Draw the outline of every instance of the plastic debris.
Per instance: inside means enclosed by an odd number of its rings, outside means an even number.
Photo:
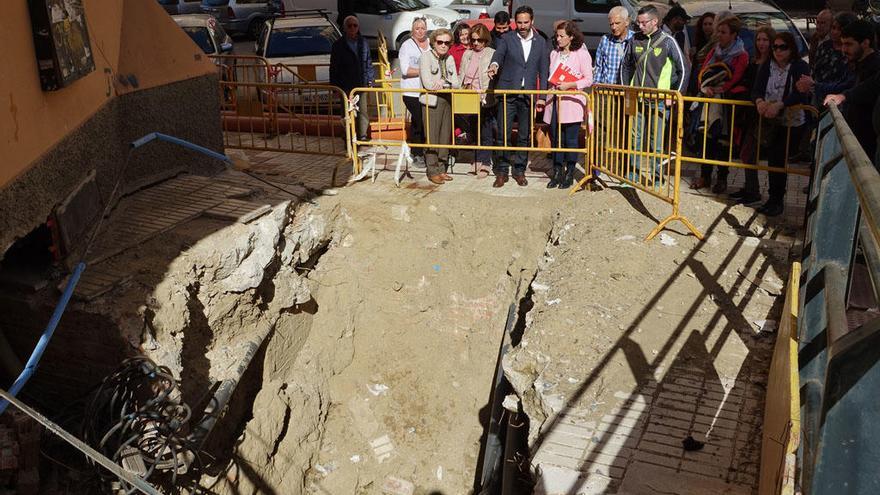
[[[665,246],[675,246],[678,244],[677,243],[676,239],[669,235],[665,233],[661,233],[659,237],[660,237],[660,243]]]
[[[554,299],[546,301],[546,304],[549,306],[555,305],[561,303],[561,299],[559,298],[555,298],[557,299]]]
[[[776,332],[778,325],[776,320],[771,320],[757,320],[753,322],[756,326],[759,332]]]
[[[361,456],[356,454],[350,457],[350,462],[355,463],[359,463],[361,460]]]
[[[502,403],[503,408],[511,412],[516,413],[519,411],[519,398],[514,394],[510,394],[505,397]]]
[[[371,384],[367,385],[367,388],[370,393],[375,396],[385,395],[390,389],[387,385],[379,383],[375,384]]]
[[[382,486],[382,492],[388,495],[413,495],[415,487],[412,482],[392,476],[388,476],[385,480]]]

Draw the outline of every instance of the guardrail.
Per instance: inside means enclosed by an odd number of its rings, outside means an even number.
[[[228,81],[221,81],[219,94],[221,103],[221,114],[224,132],[224,146],[228,148],[304,153],[350,157],[350,138],[346,117],[347,102],[345,93],[336,86],[312,84],[302,85]]]
[[[698,145],[697,154],[689,154],[686,148],[683,157],[687,162],[705,165],[714,165],[806,176],[810,175],[810,168],[790,166],[789,159],[791,148],[800,144],[792,142],[792,128],[784,126],[784,137],[767,130],[779,128],[772,126],[754,110],[755,105],[752,101],[688,96],[683,96],[682,100],[688,109],[697,110],[693,115],[690,130],[686,134],[694,139],[694,144]],[[785,139],[785,149],[782,168],[761,164],[767,160],[760,154],[767,140]],[[793,117],[799,112],[810,113],[817,120],[819,110],[809,105],[796,105],[786,108],[785,118]],[[743,147],[750,148],[744,153],[734,153]],[[711,132],[715,125],[716,132]],[[738,136],[740,143],[735,142]]]
[[[660,222],[645,239],[650,240],[671,222],[677,220],[681,222],[698,238],[702,239],[703,235],[680,211],[680,192],[682,128],[683,111],[682,97],[678,92],[610,85],[595,85],[592,89],[591,107],[596,124],[596,131],[589,140],[588,162],[589,168],[599,170],[616,179],[670,204],[673,210],[671,214]],[[592,174],[588,173],[573,190],[572,194],[589,182],[593,180]]]
[[[531,108],[534,109],[536,100],[550,96],[580,96],[588,100],[589,96],[581,91],[521,90],[497,90],[490,93],[497,101],[497,118],[498,122],[497,137],[497,145],[481,145],[483,134],[483,119],[485,115],[481,110],[481,91],[456,89],[430,91],[423,89],[379,88],[355,88],[351,93],[351,99],[357,97],[362,102],[375,102],[379,104],[388,98],[405,93],[431,94],[450,99],[453,119],[457,116],[467,116],[473,118],[477,136],[475,144],[454,144],[451,128],[448,142],[445,138],[441,141],[430,139],[430,125],[426,125],[425,133],[427,138],[425,143],[407,143],[410,148],[460,149],[479,150],[495,152],[506,151],[533,152],[577,152],[586,154],[586,147],[572,148],[538,146],[534,131],[529,137],[528,145],[522,146],[513,146],[509,142],[512,129],[508,129],[506,103],[508,99],[518,96],[528,96],[532,101]],[[353,156],[356,170],[361,166],[356,152],[359,146],[400,146],[406,139],[397,133],[390,133],[374,130],[369,140],[353,140]],[[422,104],[425,120],[429,122],[432,109],[426,100]],[[535,130],[536,115],[533,110],[530,114],[530,129]]]
[[[817,495],[877,493],[880,482],[876,461],[880,456],[880,403],[877,399],[880,383],[880,322],[876,311],[880,278],[880,227],[880,175],[857,141],[838,109],[832,105],[820,124],[818,132],[817,161],[808,202],[799,316],[798,351],[801,433],[798,455],[798,487],[804,494]]]

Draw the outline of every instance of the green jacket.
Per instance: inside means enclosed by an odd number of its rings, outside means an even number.
[[[686,84],[686,73],[683,55],[678,45],[672,37],[659,29],[649,37],[641,32],[636,34],[628,41],[621,66],[621,83],[633,86],[682,91]]]

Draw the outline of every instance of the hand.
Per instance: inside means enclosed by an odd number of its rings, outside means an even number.
[[[498,65],[494,64],[490,65],[487,71],[487,74],[490,79],[494,78],[496,76],[498,69]]]
[[[565,91],[566,90],[576,89],[577,85],[577,83],[573,81],[569,82],[563,82],[556,87],[558,88],[556,89]]]
[[[827,107],[831,102],[838,106],[846,101],[845,95],[841,94],[830,94],[832,95],[827,95],[823,103]]]
[[[767,105],[764,116],[771,119],[777,117],[784,106],[781,102],[772,103]]]
[[[756,106],[758,114],[762,116],[766,113],[767,105],[768,107],[768,102],[762,100],[762,101],[756,103]]]
[[[802,93],[808,93],[812,92],[815,84],[814,80],[810,76],[804,75],[795,83],[796,90]]]

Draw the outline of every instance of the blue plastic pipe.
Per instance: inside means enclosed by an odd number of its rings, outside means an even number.
[[[84,262],[80,262],[76,266],[58,303],[49,322],[23,370],[13,384],[9,391],[12,396],[16,396],[35,372],[40,360],[54,333],[78,282],[86,266]],[[10,404],[5,399],[0,399],[0,416]]]
[[[136,149],[153,141],[158,140],[176,144],[191,150],[196,151],[230,164],[232,163],[230,158],[225,155],[192,143],[179,138],[156,132],[152,132],[132,142],[131,147]]]
[[[82,260],[76,266],[46,328],[43,332],[25,367],[8,391],[11,396],[15,397],[20,390],[24,387],[36,370],[44,352],[47,347],[68,304],[76,286],[86,266]],[[152,132],[130,143],[132,149],[137,149],[155,140],[165,141],[201,153],[231,165],[231,159],[222,154],[179,138],[156,132]],[[10,403],[4,399],[0,399],[0,414],[1,416]]]

